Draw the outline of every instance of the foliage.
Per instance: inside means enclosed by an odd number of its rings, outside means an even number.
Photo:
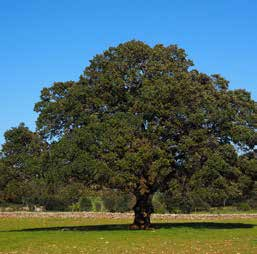
[[[131,41],[112,47],[94,57],[78,81],[56,82],[50,87],[42,90],[40,100],[35,106],[35,110],[38,114],[37,125],[37,133],[32,133],[23,125],[6,132],[6,142],[3,147],[4,164],[0,167],[6,168],[24,182],[27,175],[37,177],[38,171],[51,187],[60,183],[66,185],[76,182],[96,190],[109,188],[132,194],[137,198],[133,208],[135,212],[135,225],[140,228],[150,227],[150,215],[153,211],[152,198],[157,191],[170,193],[170,201],[177,203],[176,207],[186,212],[197,210],[199,206],[203,209],[238,202],[243,198],[249,199],[256,180],[257,172],[257,163],[255,147],[257,143],[257,104],[251,97],[250,93],[242,89],[229,90],[228,81],[219,75],[208,75],[193,69],[193,62],[188,59],[184,50],[175,45],[166,46],[159,44],[151,47],[141,41]],[[11,188],[16,185],[9,182],[8,177],[3,174],[0,184],[7,181]],[[92,204],[95,210],[104,209],[100,201]],[[167,204],[168,211],[174,210],[174,205]]]
[[[167,207],[165,197],[163,193],[157,192],[156,192],[153,197],[153,201],[152,199],[154,210],[156,213],[163,214],[167,212]]]
[[[242,211],[247,211],[251,209],[251,208],[247,202],[241,202],[243,203],[239,203],[237,206],[238,209]]]
[[[106,210],[110,212],[124,212],[131,211],[135,202],[133,195],[125,193],[120,192],[116,190],[107,190],[103,192],[102,198],[105,209]]]
[[[92,209],[92,203],[90,199],[91,198],[85,197],[81,197],[78,202],[80,211],[91,211]]]

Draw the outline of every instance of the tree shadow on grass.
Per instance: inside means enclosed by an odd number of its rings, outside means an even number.
[[[203,229],[247,229],[252,228],[256,226],[255,224],[233,223],[228,223],[206,222],[179,222],[177,223],[153,223],[151,229],[165,229],[180,228]],[[129,228],[129,224],[107,224],[103,225],[97,225],[75,226],[67,226],[53,227],[31,228],[24,229],[18,230],[0,231],[1,232],[23,232],[46,231],[113,231],[128,230]]]

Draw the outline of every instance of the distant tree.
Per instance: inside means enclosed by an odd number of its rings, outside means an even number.
[[[176,184],[181,190],[182,198],[184,202],[189,189],[211,190],[213,200],[217,191],[224,192],[224,197],[233,192],[235,184],[244,173],[238,165],[238,149],[241,153],[252,152],[257,142],[257,107],[247,90],[229,90],[227,81],[219,75],[210,76],[192,69],[193,63],[187,57],[184,50],[174,45],[166,47],[160,44],[151,47],[140,41],[129,41],[107,50],[93,58],[78,81],[56,82],[51,88],[43,88],[40,101],[34,107],[39,114],[37,125],[38,130],[45,139],[54,141],[50,153],[50,168],[68,181],[75,179],[95,188],[114,188],[135,194],[136,202],[134,207],[135,217],[132,228],[146,229],[150,227],[150,216],[153,211],[152,200],[153,194],[157,191],[163,192]]]
[[[257,206],[257,198],[256,194],[257,186],[257,152],[255,149],[255,151],[248,153],[245,154],[240,156],[238,162],[238,166],[241,170],[243,174],[242,175],[239,179],[239,187],[242,193],[242,201],[249,200],[255,200],[255,202],[254,206]]]
[[[0,203],[5,201],[5,191],[4,191],[6,186],[8,182],[8,172],[3,162],[3,160],[4,159],[0,158]]]
[[[113,190],[105,190],[101,196],[102,198],[105,209],[110,212],[124,212],[131,211],[132,208],[131,203],[132,205],[134,200],[132,194],[123,193],[119,191]]]
[[[43,175],[42,167],[42,163],[41,159],[47,146],[46,144],[38,134],[31,131],[22,123],[17,127],[9,130],[5,132],[5,142],[2,147],[1,153],[0,170],[0,183],[3,199],[10,202],[30,202],[34,196],[33,194],[37,192],[38,183],[35,182]]]

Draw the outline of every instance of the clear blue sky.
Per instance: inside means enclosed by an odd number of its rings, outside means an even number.
[[[0,0],[0,120],[0,144],[4,142],[3,135],[5,130],[18,124],[23,121],[34,131],[35,126],[34,122],[37,116],[33,111],[34,103],[39,100],[40,90],[45,86],[49,86],[55,81],[76,80],[92,57],[106,48],[131,39],[137,39],[142,40],[151,45],[158,43],[169,44],[177,44],[185,49],[200,71],[208,73],[219,73],[232,82],[230,88],[244,88],[252,92],[253,97],[257,100],[257,0],[235,0],[231,1],[219,0],[212,1],[202,0],[127,0],[88,1],[84,0]]]

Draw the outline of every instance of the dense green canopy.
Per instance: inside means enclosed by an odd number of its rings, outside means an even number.
[[[187,58],[185,51],[174,45],[166,46],[159,44],[151,47],[141,41],[129,41],[107,50],[93,58],[78,81],[56,82],[51,87],[42,89],[40,101],[35,105],[35,111],[39,113],[37,123],[38,133],[52,144],[47,164],[49,170],[56,171],[60,177],[67,180],[76,179],[89,186],[114,188],[133,193],[137,199],[135,206],[135,227],[146,228],[150,225],[150,215],[152,211],[151,198],[156,191],[177,190],[185,200],[189,193],[197,192],[204,199],[211,199],[235,197],[241,194],[246,186],[256,178],[256,158],[241,155],[255,153],[254,149],[257,144],[257,105],[246,90],[229,90],[227,81],[219,75],[208,75],[193,69],[193,62]]]

